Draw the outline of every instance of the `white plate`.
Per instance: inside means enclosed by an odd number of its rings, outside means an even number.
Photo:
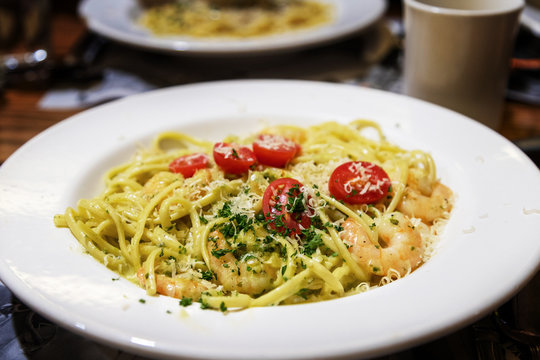
[[[83,0],[79,8],[79,13],[85,18],[90,29],[106,37],[135,46],[155,50],[180,53],[221,55],[228,54],[248,54],[298,49],[325,43],[351,34],[368,26],[381,17],[386,7],[386,0],[364,0],[360,1],[342,0],[321,0],[332,5],[336,8],[335,18],[333,22],[317,28],[258,38],[232,40],[214,39],[203,39],[190,37],[172,36],[161,37],[153,35],[150,31],[137,24],[136,20],[141,13],[141,9],[135,0]]]
[[[166,357],[253,359],[330,358],[343,355],[374,356],[403,349],[458,329],[481,317],[515,293],[538,269],[540,258],[540,171],[518,148],[491,130],[454,112],[403,96],[346,85],[296,81],[257,81],[253,80],[209,83],[171,88],[130,97],[83,112],[50,128],[20,148],[0,169],[0,278],[24,303],[72,331],[139,354]],[[250,309],[226,315],[194,306],[183,308],[171,297],[147,297],[142,289],[125,280],[111,281],[115,274],[83,252],[68,230],[54,228],[53,216],[76,204],[79,198],[96,195],[102,188],[101,178],[108,168],[128,160],[139,145],[147,145],[156,134],[165,130],[181,130],[206,139],[217,140],[230,133],[243,134],[255,131],[263,122],[294,123],[306,125],[329,120],[348,122],[357,118],[371,119],[380,123],[389,140],[403,147],[423,149],[432,153],[439,169],[439,177],[457,193],[455,208],[436,255],[411,275],[381,288],[355,296],[313,304]]]

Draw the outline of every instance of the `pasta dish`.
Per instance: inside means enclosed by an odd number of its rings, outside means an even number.
[[[435,162],[427,152],[416,150],[405,150],[387,141],[377,123],[366,120],[356,120],[348,124],[329,122],[305,128],[287,125],[271,126],[247,137],[229,136],[216,143],[203,140],[179,132],[165,132],[158,135],[150,147],[138,151],[131,161],[112,169],[105,175],[105,190],[93,199],[81,199],[75,207],[53,218],[57,227],[67,227],[89,254],[117,273],[142,287],[150,295],[160,294],[180,299],[182,306],[198,302],[204,307],[225,311],[229,309],[322,301],[359,293],[387,284],[411,273],[428,260],[433,253],[438,237],[452,210],[453,192],[437,178]]]
[[[176,0],[155,2],[147,1],[152,5],[146,7],[139,20],[140,24],[157,35],[181,35],[201,38],[218,37],[241,38],[262,36],[310,28],[330,22],[332,18],[332,11],[329,5],[310,0]]]

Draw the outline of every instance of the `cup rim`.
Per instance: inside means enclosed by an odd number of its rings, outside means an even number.
[[[525,6],[525,0],[519,0],[513,5],[505,7],[501,7],[500,9],[478,10],[467,10],[448,8],[425,4],[420,2],[417,0],[403,0],[406,5],[417,9],[422,11],[431,13],[436,14],[456,16],[483,16],[500,15],[517,11],[521,11]]]

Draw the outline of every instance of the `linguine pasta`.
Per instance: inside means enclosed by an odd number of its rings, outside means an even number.
[[[332,18],[332,11],[329,5],[310,0],[276,0],[250,1],[184,0],[180,0],[152,6],[145,10],[139,20],[142,26],[147,28],[157,35],[180,35],[201,38],[245,38],[263,36],[311,28],[330,22]]]
[[[420,150],[408,151],[386,141],[378,125],[371,121],[357,120],[347,124],[329,122],[305,128],[284,125],[266,128],[259,133],[245,138],[230,136],[219,145],[181,133],[167,132],[158,135],[150,148],[138,152],[131,161],[110,170],[105,177],[105,190],[95,198],[82,200],[54,219],[56,226],[67,227],[89,254],[114,271],[144,288],[149,295],[160,294],[179,298],[183,306],[198,301],[203,308],[228,309],[321,301],[359,293],[386,284],[412,272],[432,255],[440,231],[449,215],[452,204],[452,192],[437,180],[435,163],[429,154]],[[292,157],[283,163],[270,166],[258,147],[263,146],[274,161],[282,155],[283,143],[296,146]],[[225,164],[244,159],[246,149],[255,151],[255,161],[242,171]],[[185,161],[178,163],[175,159],[205,160],[186,173]],[[378,133],[378,139],[368,138],[363,131],[368,128]],[[375,194],[378,199],[363,203],[367,194]],[[341,198],[335,187],[339,184],[346,195]],[[236,144],[228,155],[224,144]],[[343,173],[355,175],[343,181]],[[338,167],[346,170],[339,174]]]

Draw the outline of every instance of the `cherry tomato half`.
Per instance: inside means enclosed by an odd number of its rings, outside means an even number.
[[[174,173],[180,173],[186,178],[193,176],[196,171],[207,167],[209,160],[209,156],[203,153],[195,153],[193,154],[185,155],[177,158],[169,164],[169,170]]]
[[[306,205],[309,199],[302,191],[303,184],[292,178],[280,178],[270,183],[263,195],[262,204],[263,214],[265,218],[269,223],[269,227],[277,231],[282,234],[294,236],[301,233],[301,229],[309,228],[311,224],[311,216],[314,213]]]
[[[218,166],[222,168],[226,173],[233,174],[240,174],[248,171],[251,165],[253,165],[256,161],[255,155],[249,147],[231,143],[218,142],[214,145],[213,154],[214,160]]]
[[[376,202],[384,197],[387,193],[391,184],[390,179],[385,171],[377,165],[369,162],[359,161],[347,162],[337,167],[330,176],[329,185],[329,191],[336,199],[341,200],[350,204],[367,204]]]
[[[276,167],[283,167],[300,151],[300,146],[294,142],[282,136],[269,134],[260,134],[253,144],[253,150],[260,164]]]

